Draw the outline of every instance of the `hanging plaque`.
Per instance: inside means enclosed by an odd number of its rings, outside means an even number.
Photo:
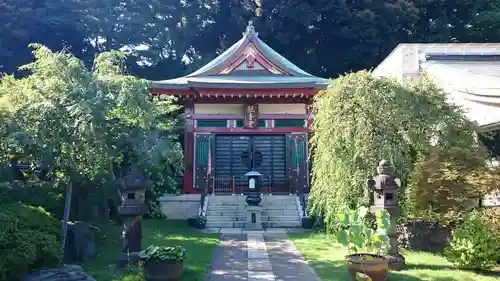
[[[258,124],[258,105],[256,104],[246,104],[244,110],[244,128],[249,129],[253,129],[257,128]]]

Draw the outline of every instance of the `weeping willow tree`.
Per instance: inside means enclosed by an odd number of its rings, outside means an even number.
[[[444,92],[424,77],[421,81],[404,85],[387,78],[376,78],[366,71],[362,71],[344,76],[332,81],[330,88],[315,97],[313,106],[316,114],[313,123],[313,135],[311,139],[312,159],[312,186],[310,196],[309,212],[313,215],[323,217],[328,225],[337,210],[344,206],[357,206],[369,204],[369,197],[365,187],[365,181],[376,174],[375,167],[381,159],[392,160],[397,175],[402,181],[401,201],[404,209],[405,189],[415,163],[420,156],[434,146],[445,147],[465,147],[476,146],[474,124],[467,119],[461,109],[446,102]]]

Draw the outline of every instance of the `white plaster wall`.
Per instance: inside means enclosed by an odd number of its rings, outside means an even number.
[[[194,113],[201,114],[233,114],[244,115],[244,104],[194,104]],[[258,104],[259,112],[261,114],[306,114],[306,105],[301,103],[293,103],[291,104]]]
[[[194,104],[194,113],[201,114],[199,113],[208,114],[243,114],[243,104]]]
[[[394,51],[390,53],[390,55],[379,64],[373,71],[373,75],[379,77],[388,77],[395,78],[401,81],[402,77],[403,69],[403,62],[401,52],[402,54],[402,47],[398,46]]]
[[[306,112],[306,105],[304,104],[297,103],[295,104],[259,104],[258,106],[260,115],[261,114],[305,114]]]
[[[197,216],[200,205],[201,194],[185,194],[176,196],[175,195],[167,196],[162,196],[159,201],[162,212],[167,216],[167,219],[186,219]]]

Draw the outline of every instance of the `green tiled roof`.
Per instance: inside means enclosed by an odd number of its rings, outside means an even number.
[[[241,39],[213,60],[196,71],[183,77],[168,80],[156,81],[152,82],[152,88],[173,89],[187,89],[193,87],[215,87],[238,88],[314,88],[323,89],[327,87],[329,80],[311,75],[288,60],[275,51],[260,39],[255,31],[251,21]],[[278,75],[266,74],[266,76],[257,76],[216,74],[225,66],[239,56],[249,43],[252,43],[265,58],[275,65],[290,75]]]

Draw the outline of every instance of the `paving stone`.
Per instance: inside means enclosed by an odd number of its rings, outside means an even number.
[[[201,232],[206,233],[218,233],[220,232],[220,228],[206,228],[201,230],[203,231]]]
[[[207,271],[205,281],[247,281],[248,273],[247,242],[247,237],[243,234],[222,234],[220,243],[219,244],[214,251],[212,262]]]
[[[275,276],[274,276],[273,272],[255,272],[249,271],[248,274],[248,281],[275,281]]]
[[[269,257],[267,252],[265,251],[248,250],[248,259],[268,259]]]
[[[266,245],[264,240],[262,237],[262,240],[250,240],[250,238],[247,242],[247,248],[250,250],[254,250],[265,251],[263,252],[267,251]]]
[[[242,233],[242,229],[238,228],[221,228],[220,231],[220,233],[229,234],[238,234]]]
[[[248,270],[251,271],[272,271],[272,267],[269,259],[249,259],[248,262]]]
[[[263,242],[264,240],[264,236],[261,234],[247,234],[248,240],[251,241],[259,241]]]
[[[320,281],[313,269],[306,262],[298,250],[288,238],[285,234],[273,234],[264,236],[269,257],[275,278],[275,281]]]

